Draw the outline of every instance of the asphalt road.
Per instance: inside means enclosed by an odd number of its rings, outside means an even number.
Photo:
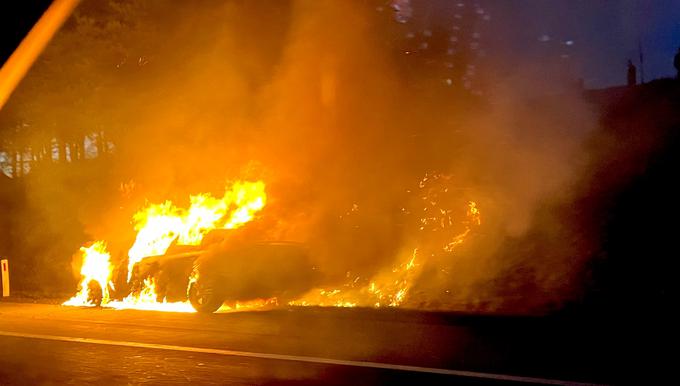
[[[421,384],[549,384],[610,383],[612,367],[604,358],[611,358],[611,343],[599,330],[587,335],[574,323],[552,322],[542,318],[483,317],[395,310],[296,308],[277,310],[207,315],[125,310],[95,309],[0,302],[0,385],[127,384]]]

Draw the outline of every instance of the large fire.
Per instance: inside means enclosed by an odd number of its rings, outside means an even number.
[[[361,277],[347,272],[347,282],[334,287],[314,289],[288,304],[296,306],[377,307],[397,307],[404,304],[426,265],[433,264],[436,254],[450,254],[465,241],[472,230],[481,224],[479,209],[475,201],[469,201],[464,212],[439,202],[449,189],[440,182],[446,178],[435,175],[423,179],[420,184],[420,193],[424,206],[420,216],[416,215],[415,229],[420,235],[412,245],[404,247],[393,265],[367,277]],[[189,208],[179,208],[169,201],[159,204],[150,204],[133,215],[134,228],[137,232],[136,240],[128,253],[128,282],[136,264],[149,257],[164,255],[173,243],[180,245],[199,245],[208,231],[215,229],[234,229],[250,221],[266,204],[265,184],[261,181],[233,183],[222,197],[217,198],[207,193],[191,196]],[[93,283],[97,282],[102,290],[101,306],[117,309],[135,309],[182,312],[195,312],[189,301],[169,302],[164,298],[159,300],[155,278],[149,277],[144,279],[140,289],[131,293],[121,300],[112,300],[109,291],[113,268],[104,241],[98,241],[87,247],[82,247],[83,261],[81,272],[82,277],[78,293],[63,305],[90,306],[97,305],[92,300]],[[255,309],[278,304],[276,297],[232,304],[231,308],[223,305],[222,310]],[[426,189],[428,178],[440,184]]]
[[[176,241],[178,245],[199,245],[207,231],[215,229],[234,229],[250,221],[266,204],[265,184],[262,182],[238,181],[228,188],[223,196],[217,198],[208,193],[191,196],[189,209],[175,206],[170,200],[160,204],[150,204],[133,215],[134,228],[138,232],[134,243],[128,253],[128,281],[130,280],[133,266],[147,257],[165,254],[169,247]],[[151,279],[144,280],[141,290],[126,297],[120,301],[110,301],[109,290],[113,267],[110,262],[110,256],[103,241],[98,241],[88,248],[80,248],[84,255],[78,294],[63,304],[74,306],[92,306],[90,282],[94,280],[98,283],[104,294],[101,301],[102,306],[120,309],[136,309],[187,312],[194,312],[189,302],[167,302],[157,298],[155,282]]]
[[[234,229],[252,220],[254,214],[262,209],[267,201],[263,182],[257,182],[237,182],[220,198],[216,198],[209,194],[200,194],[190,197],[190,207],[186,209],[176,207],[170,200],[160,204],[152,204],[136,213],[133,218],[137,235],[135,242],[129,251],[128,281],[134,265],[145,257],[164,254],[176,238],[179,245],[199,245],[207,231],[218,228],[229,229]]]

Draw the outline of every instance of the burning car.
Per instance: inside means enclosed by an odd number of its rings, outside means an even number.
[[[148,204],[132,217],[137,234],[133,244],[126,254],[119,250],[118,258],[112,259],[103,240],[85,244],[73,258],[81,258],[79,291],[63,304],[71,306],[100,306],[118,309],[135,309],[178,312],[214,312],[226,303],[230,309],[255,309],[270,304],[304,306],[377,307],[402,305],[419,277],[425,272],[434,272],[424,259],[445,254],[449,256],[481,222],[477,205],[473,200],[455,210],[451,207],[436,207],[447,191],[446,177],[426,175],[419,185],[427,205],[423,210],[427,216],[417,215],[413,230],[421,235],[412,247],[397,251],[392,265],[378,271],[356,272],[348,270],[340,277],[338,270],[316,269],[306,248],[299,243],[259,241],[283,233],[270,231],[278,226],[269,219],[254,216],[265,206],[266,196],[263,182],[237,182],[227,188],[223,197],[218,198],[206,193],[190,196],[189,208],[176,207],[170,200],[159,204]],[[342,233],[349,236],[344,253],[352,253],[353,243],[360,239],[354,231]],[[402,209],[400,216],[410,218],[421,211]],[[364,231],[351,221],[343,221],[341,226]],[[355,203],[346,218],[351,219],[359,213]],[[440,184],[426,189],[426,182],[431,180]],[[314,245],[315,251],[323,256],[324,248]],[[328,261],[315,256],[315,261]],[[332,248],[335,254],[344,252]],[[431,207],[439,209],[427,211]]]
[[[313,284],[318,283],[316,269],[311,265],[308,252],[302,244],[289,242],[258,242],[229,239],[229,230],[218,230],[208,232],[199,246],[173,244],[164,255],[147,257],[133,266],[129,282],[122,286],[124,294],[118,293],[118,297],[131,294],[138,296],[150,279],[154,281],[156,301],[160,303],[164,301],[179,302],[188,300],[196,311],[210,313],[216,311],[225,302],[232,307],[238,302],[260,299],[276,299],[277,304],[284,305],[309,289]]]
[[[84,245],[74,257],[80,259],[80,280],[77,293],[62,304],[73,306],[102,306],[120,309],[129,308],[187,312],[193,311],[187,299],[187,287],[194,260],[211,250],[229,251],[232,247],[259,239],[264,235],[261,231],[244,232],[244,225],[251,222],[266,203],[265,184],[261,181],[236,181],[226,186],[224,196],[214,196],[210,193],[200,193],[189,197],[189,207],[178,207],[169,200],[157,204],[149,203],[135,213],[132,222],[137,233],[134,242],[125,256],[119,249],[118,258],[112,260],[104,240],[95,241]]]

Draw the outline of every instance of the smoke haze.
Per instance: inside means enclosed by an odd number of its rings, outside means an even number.
[[[479,67],[469,89],[455,79],[452,88],[426,55],[421,65],[395,46],[395,34],[401,32],[388,6],[378,10],[372,1],[189,1],[84,1],[27,77],[3,114],[19,117],[30,115],[35,132],[27,143],[48,143],[49,155],[58,150],[51,138],[80,144],[94,154],[77,173],[34,170],[26,205],[53,224],[50,235],[82,229],[85,234],[68,239],[108,239],[115,258],[121,259],[134,238],[130,218],[145,203],[169,200],[186,206],[189,194],[208,191],[220,195],[229,179],[262,179],[267,185],[268,203],[260,218],[263,238],[302,241],[311,246],[315,262],[333,283],[342,283],[349,274],[369,278],[388,270],[418,247],[422,269],[405,306],[448,309],[530,311],[566,301],[578,292],[585,257],[594,240],[574,230],[564,214],[591,159],[583,144],[597,126],[596,117],[577,91],[534,75],[537,64],[527,63],[509,74],[502,70],[504,59],[490,53],[482,59],[469,59]],[[453,252],[442,252],[442,246],[469,227],[471,233]],[[445,214],[452,225],[432,225],[421,220],[430,216],[425,208]],[[481,225],[473,225],[465,215],[472,200],[481,212]],[[487,34],[503,33],[487,26]],[[63,211],[76,209],[77,217]]]

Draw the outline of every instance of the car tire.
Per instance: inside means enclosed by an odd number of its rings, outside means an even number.
[[[213,285],[209,285],[202,281],[195,281],[190,284],[188,293],[190,302],[195,310],[201,313],[213,313],[219,309],[222,305],[224,300],[215,289]]]
[[[92,279],[87,285],[88,289],[88,294],[87,298],[87,302],[97,307],[101,306],[103,299],[103,292],[102,288],[98,282]]]

